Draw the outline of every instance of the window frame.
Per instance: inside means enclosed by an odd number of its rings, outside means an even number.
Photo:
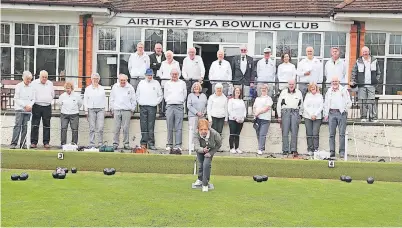
[[[59,44],[59,25],[57,24],[35,24],[35,47],[39,47],[43,49],[44,48],[48,48],[52,49],[54,48],[58,48]],[[41,26],[53,26],[55,29],[55,43],[56,44],[52,45],[39,44],[39,27]]]

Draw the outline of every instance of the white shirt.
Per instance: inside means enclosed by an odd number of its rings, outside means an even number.
[[[157,62],[160,63],[161,63],[162,59],[162,54],[160,55],[155,55],[156,57]]]
[[[275,82],[276,66],[275,62],[271,59],[268,59],[268,63],[267,64],[265,57],[257,62],[257,82],[262,81],[260,82],[265,82],[269,81],[274,83]]]
[[[281,117],[281,110],[286,108],[291,109],[297,109],[299,110],[299,114],[302,115],[303,111],[303,97],[301,91],[297,89],[294,90],[293,93],[289,93],[289,89],[283,89],[278,99],[277,106],[278,117]],[[284,102],[284,104],[282,104],[282,99]]]
[[[113,85],[110,95],[110,104],[111,110],[124,110],[128,111],[129,110],[134,112],[136,107],[136,99],[135,90],[132,85],[128,83],[123,87],[122,88],[119,82]]]
[[[205,69],[203,61],[201,57],[199,56],[194,56],[194,57],[193,61],[188,55],[183,61],[183,65],[182,74],[184,79],[187,80],[192,79],[199,80],[204,78],[205,74]]]
[[[149,81],[145,79],[139,82],[137,89],[136,94],[137,101],[139,105],[156,106],[162,101],[163,95],[161,87],[158,81],[154,80]]]
[[[271,108],[273,104],[272,98],[267,95],[268,96],[263,96],[257,97],[254,103],[253,108],[255,112],[259,112],[265,109],[269,106],[270,107],[268,111],[263,113],[258,116],[259,119],[267,120],[271,120],[272,112],[272,108]]]
[[[185,101],[187,96],[187,90],[186,83],[179,79],[176,81],[170,80],[166,82],[164,89],[164,97],[167,105],[168,104],[184,104]]]
[[[247,69],[247,60],[246,56],[240,56],[240,63],[241,61],[240,66],[240,68],[242,72],[243,76],[244,75]]]
[[[334,61],[332,58],[326,62],[324,71],[326,78],[326,83],[331,83],[332,77],[337,76],[339,79],[341,83],[347,83],[348,81],[346,74],[347,71],[345,61],[340,59],[339,59],[334,62]]]
[[[15,110],[23,110],[24,112],[24,107],[28,105],[28,106],[32,107],[35,102],[35,91],[31,83],[27,85],[26,86],[24,82],[21,82],[17,84],[15,88],[14,99],[15,104],[14,107]]]
[[[88,109],[105,109],[106,105],[106,94],[104,88],[100,84],[96,89],[92,84],[88,86],[87,86],[85,90],[84,97],[84,106],[85,112],[88,112]]]
[[[307,58],[301,60],[298,65],[297,70],[297,74],[299,77],[299,82],[309,83],[313,82],[317,84],[318,86],[322,86],[319,84],[322,83],[323,79],[323,69],[322,62],[318,59],[314,57],[311,61]],[[304,74],[309,71],[310,71],[310,75],[304,75]]]
[[[163,61],[160,68],[158,72],[159,75],[158,75],[161,79],[166,79],[162,81],[161,84],[162,88],[168,80],[167,79],[171,79],[171,75],[170,74],[172,69],[176,68],[178,70],[179,76],[178,76],[180,79],[181,73],[179,62],[173,59],[171,63],[167,63],[169,62],[167,60]]]
[[[47,80],[45,84],[40,83],[40,79],[36,79],[31,83],[34,89],[35,95],[35,104],[42,106],[46,106],[51,105],[55,95],[53,84],[51,81]]]
[[[228,116],[229,120],[240,120],[242,123],[246,117],[247,112],[246,109],[244,101],[241,99],[237,99],[231,98],[233,99],[229,99],[228,104]]]
[[[368,58],[368,60],[366,60],[363,58],[364,65],[365,69],[365,84],[369,85],[367,86],[371,85],[371,58]]]
[[[148,68],[150,68],[150,60],[148,55],[144,53],[140,56],[137,52],[132,54],[131,53],[128,63],[128,68],[131,78],[134,78],[139,77],[143,78],[145,77],[145,73]]]
[[[296,80],[296,68],[294,64],[290,63],[283,63],[278,66],[278,71],[277,76],[278,78],[278,82],[282,82],[283,83],[279,83],[279,89],[282,90],[286,88],[287,88],[288,81],[292,79]]]
[[[336,91],[333,90],[332,87],[328,90],[325,96],[324,111],[324,116],[328,116],[330,108],[331,109],[338,109],[341,113],[346,112],[350,108],[352,104],[349,93],[346,87],[340,86],[339,85],[339,89]]]
[[[319,93],[313,94],[309,92],[308,94],[307,92],[305,99],[303,103],[303,117],[310,120],[313,115],[316,116],[316,119],[320,119],[322,118],[322,114],[321,113],[323,109],[324,103],[323,96]]]
[[[215,95],[217,94],[213,94],[209,97],[207,107],[207,111],[208,119],[211,123],[212,120],[212,117],[219,118],[225,118],[225,121],[229,120],[228,119],[228,103],[227,98],[222,92],[222,95],[220,96]]]
[[[69,94],[66,92],[65,92],[62,94],[60,96],[57,102],[59,104],[61,111],[62,114],[69,114],[67,115],[78,114],[79,112],[80,107],[81,109],[82,103],[81,96],[73,91]]]
[[[211,65],[209,73],[209,80],[218,80],[231,81],[232,79],[232,71],[231,66],[229,62],[223,59],[221,62],[221,64],[219,64],[219,60],[214,61]]]

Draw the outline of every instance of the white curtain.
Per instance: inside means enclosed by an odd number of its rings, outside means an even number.
[[[65,75],[68,76],[78,76],[78,63],[79,65],[78,56],[78,50],[76,49],[70,49],[71,48],[77,48],[78,46],[78,26],[74,25],[70,27],[68,33],[68,43],[66,47],[70,48],[65,50]],[[74,82],[76,89],[78,86],[78,78],[74,77],[68,77],[70,78],[65,78],[69,81],[70,81]]]

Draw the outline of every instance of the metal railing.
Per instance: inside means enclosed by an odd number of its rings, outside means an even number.
[[[402,99],[398,98],[386,99],[375,98],[374,102],[371,100],[358,100],[356,96],[351,96],[352,100],[352,107],[349,111],[348,116],[351,119],[360,119],[362,116],[362,106],[368,105],[369,106],[373,106],[377,114],[377,118],[380,120],[402,120]],[[14,91],[13,84],[4,84],[2,83],[22,75],[6,75],[4,78],[2,75],[1,100],[1,109],[4,110],[13,109],[14,105]],[[274,103],[272,114],[273,118],[277,118],[276,107],[277,100],[279,96],[279,84],[286,82],[263,81],[255,83],[266,83],[275,85],[274,88],[274,92],[272,98]],[[211,82],[217,82],[235,84],[239,83],[241,81],[215,80],[214,81],[208,80],[203,80],[203,87],[208,87],[207,91],[202,91],[210,95],[211,93]],[[49,78],[59,79],[55,82],[64,82],[71,78],[73,79],[82,78],[88,79],[90,77],[82,76],[65,76],[63,77],[51,75]],[[251,117],[250,109],[254,101],[253,97],[244,97],[247,109],[247,116]],[[61,88],[56,91],[56,95],[53,104],[53,110],[58,111],[59,109],[56,102],[60,94],[65,91]],[[107,105],[106,110],[109,111],[110,97],[110,90],[106,89]],[[329,86],[326,82],[319,85],[323,91],[326,91]],[[376,86],[402,86],[402,84],[379,84]],[[104,78],[104,76],[103,79],[112,80],[117,82],[117,78],[113,77]],[[190,79],[189,82],[191,85],[197,81]],[[160,81],[170,80],[168,79],[157,79]],[[242,87],[242,91],[244,91],[244,85],[237,85]],[[137,106],[136,112],[140,111],[138,106]],[[82,90],[80,89],[75,91],[78,92]],[[295,83],[299,85],[303,83]],[[188,95],[191,91],[187,91]],[[372,119],[372,116],[368,117]]]

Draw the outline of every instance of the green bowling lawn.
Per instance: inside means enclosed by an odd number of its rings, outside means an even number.
[[[251,177],[221,176],[211,176],[216,189],[206,193],[191,189],[191,184],[195,179],[193,175],[175,174],[142,174],[126,172],[118,172],[113,176],[105,176],[102,172],[80,171],[76,174],[68,173],[65,180],[52,179],[51,171],[2,169],[1,177],[1,214],[2,226],[40,226],[44,227],[69,226],[210,226],[381,226],[400,226],[402,222],[402,183],[376,181],[372,186],[361,180],[355,180],[350,183],[325,179],[302,179],[270,178],[268,182],[258,183],[254,182]],[[30,175],[28,181],[10,181],[11,173],[20,173],[25,171]]]

